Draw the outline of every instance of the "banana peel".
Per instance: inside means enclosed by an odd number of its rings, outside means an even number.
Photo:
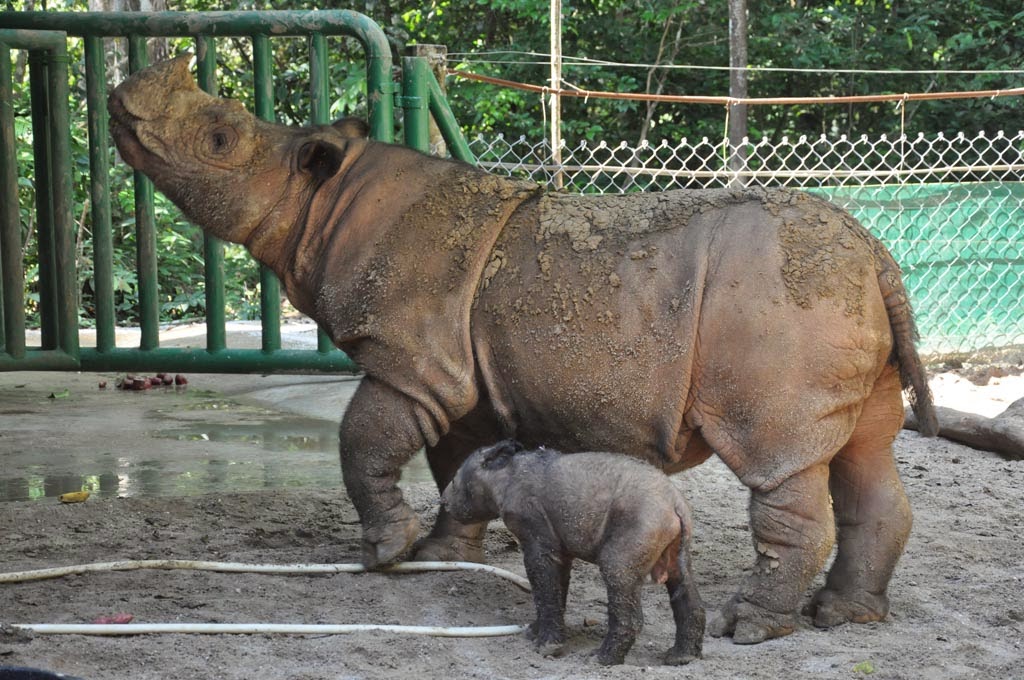
[[[83,490],[84,491],[71,492],[59,495],[58,500],[62,503],[77,503],[84,502],[89,496],[91,492]]]

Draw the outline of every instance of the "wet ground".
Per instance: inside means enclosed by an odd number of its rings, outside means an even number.
[[[252,491],[290,487],[338,488],[341,484],[336,431],[341,415],[359,379],[334,376],[263,376],[200,374],[188,375],[189,385],[130,392],[114,388],[118,374],[15,372],[0,375],[0,501],[55,499],[59,494],[85,489],[99,497],[192,495],[224,491]],[[405,482],[428,481],[430,477],[422,458],[405,470]]]

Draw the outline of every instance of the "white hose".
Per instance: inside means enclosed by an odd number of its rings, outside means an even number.
[[[525,630],[527,626],[440,627],[373,624],[310,625],[302,624],[223,624],[175,623],[171,624],[11,624],[12,628],[43,634],[73,634],[110,636],[169,633],[210,634],[252,634],[329,635],[373,631],[449,637],[481,637],[519,634]],[[357,563],[277,565],[182,560],[137,560],[87,564],[0,574],[0,584],[33,581],[91,572],[120,571],[143,569],[182,569],[242,573],[281,574],[310,574],[359,573],[371,571]],[[488,572],[508,580],[524,590],[530,591],[529,580],[503,569],[478,563],[460,562],[403,562],[383,567],[379,571],[386,573],[467,570]]]
[[[10,628],[29,631],[39,634],[67,634],[109,636],[155,634],[272,634],[295,635],[331,635],[361,632],[386,632],[445,637],[486,637],[518,634],[526,630],[527,626],[518,625],[465,627],[446,627],[369,624],[265,624],[261,623],[239,624],[172,623],[168,624],[11,624]]]
[[[124,571],[142,569],[180,569],[225,572],[275,574],[315,574],[360,573],[372,571],[358,563],[274,565],[168,559],[164,560],[131,560],[88,564],[6,573],[0,574],[0,584],[41,580],[91,572]],[[487,572],[509,580],[524,590],[530,591],[530,585],[527,579],[514,573],[494,566],[469,562],[402,562],[385,566],[376,571],[387,573],[399,573],[466,570]]]

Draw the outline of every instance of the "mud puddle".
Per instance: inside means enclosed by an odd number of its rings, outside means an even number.
[[[0,501],[44,500],[51,502],[68,491],[88,490],[94,497],[175,496],[254,491],[290,487],[336,488],[342,487],[338,450],[337,422],[296,416],[236,402],[212,393],[194,392],[179,403],[149,410],[139,424],[147,429],[124,440],[117,422],[109,422],[110,438],[90,446],[48,449],[44,456],[25,451],[16,457],[23,464],[3,466],[15,474],[8,476],[0,473]],[[403,472],[403,484],[430,481],[429,469],[421,452]]]

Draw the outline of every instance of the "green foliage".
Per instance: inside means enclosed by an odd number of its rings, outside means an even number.
[[[1020,68],[1024,45],[1024,16],[1018,0],[793,0],[783,3],[749,3],[749,64],[805,71],[752,71],[749,94],[756,97],[809,96],[1003,88],[1018,85],[1012,76],[993,74],[907,74],[838,73],[834,70],[988,70]],[[701,0],[574,0],[563,5],[563,54],[641,66],[566,63],[563,79],[582,90],[727,95],[728,75],[725,70],[664,69],[661,65],[684,64],[720,67],[728,63],[726,3]],[[218,0],[168,0],[171,10],[357,9],[378,22],[389,38],[396,64],[408,43],[446,44],[456,68],[533,84],[547,84],[548,0],[365,0],[355,3],[333,0],[247,0],[239,4]],[[910,103],[902,113],[891,104],[751,108],[749,123],[751,137],[830,133],[864,134],[897,133],[902,129],[952,133],[1024,129],[1024,102],[1016,98]],[[723,108],[577,98],[563,98],[563,136],[571,142],[700,139],[721,140],[725,124]],[[201,231],[183,219],[177,209],[157,193],[156,210],[161,320],[170,321],[200,317],[205,313]],[[548,122],[541,95],[460,79],[448,79],[450,104],[467,135],[544,138]],[[95,314],[88,153],[80,40],[69,40],[73,121],[72,164],[78,266],[85,323]],[[119,322],[136,322],[134,196],[130,170],[111,152],[115,303]],[[38,258],[35,252],[35,194],[29,85],[24,75],[13,84],[19,169],[18,189],[25,247],[27,313],[38,323]],[[310,119],[308,51],[303,38],[273,38],[275,115],[281,123],[304,124]],[[355,39],[329,38],[331,117],[366,114],[363,53]],[[218,93],[253,106],[252,44],[246,38],[217,38]],[[225,255],[228,314],[249,319],[259,314],[258,268],[240,247],[228,246]],[[50,0],[47,9],[86,11],[86,0]],[[170,39],[171,54],[194,47],[190,38]],[[8,8],[25,9],[25,1],[7,0]]]

